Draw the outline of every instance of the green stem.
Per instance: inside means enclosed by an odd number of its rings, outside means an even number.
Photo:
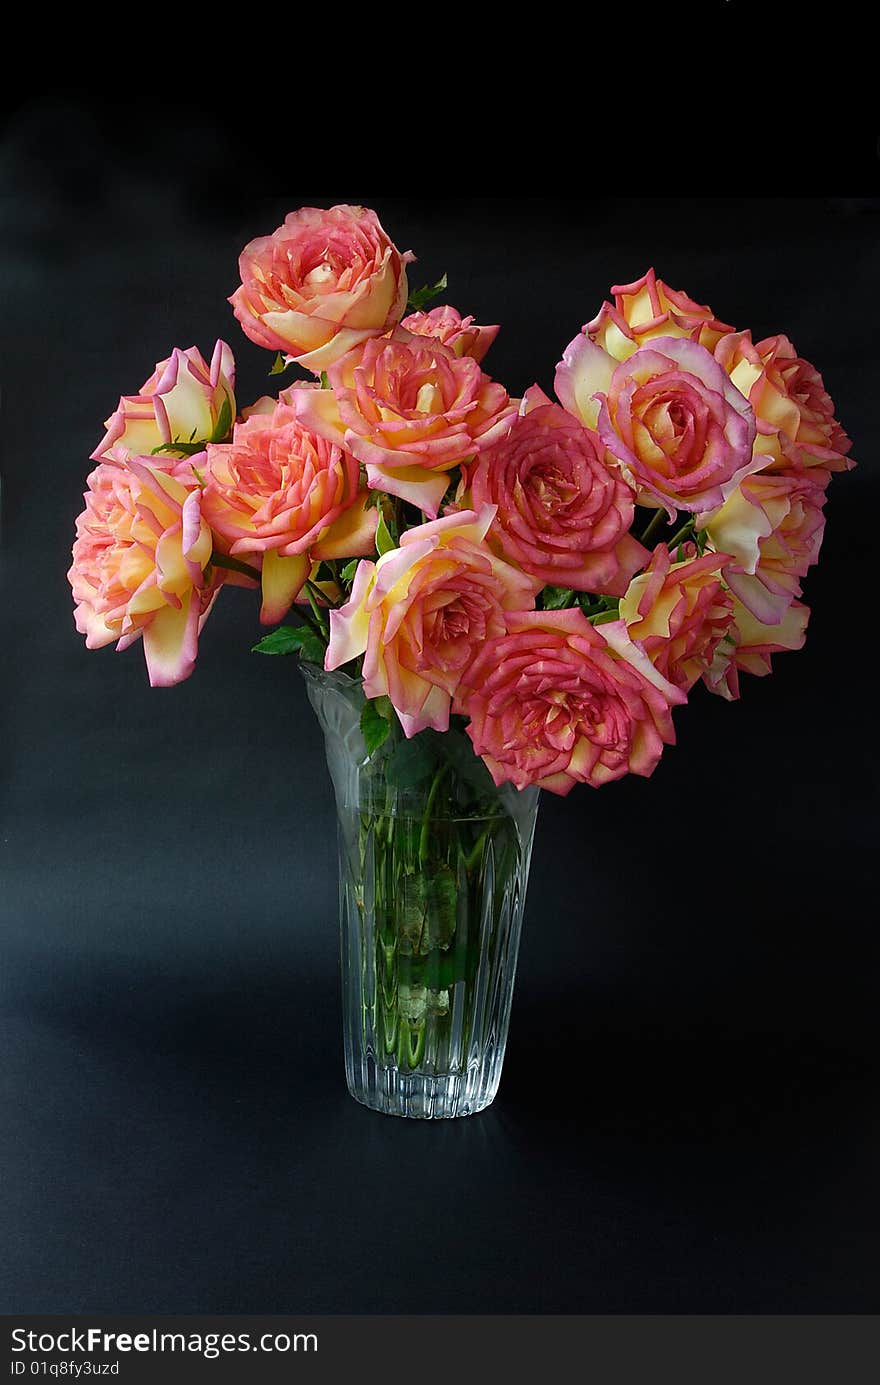
[[[427,857],[430,830],[431,814],[440,784],[449,767],[447,763],[443,763],[435,773],[428,797],[419,840],[419,857],[420,865],[424,867]]]
[[[221,554],[214,551],[211,555],[210,561],[211,565],[240,573],[251,578],[259,583],[262,575],[258,569],[240,560],[227,555]]]
[[[329,638],[329,625],[317,603],[316,596],[322,599],[326,599],[324,593],[312,583],[308,578],[305,587],[307,598],[315,620],[322,636],[326,642]]]
[[[641,536],[640,542],[644,543],[648,540],[658,527],[665,514],[663,509],[659,508],[655,512]]]
[[[668,542],[668,547],[671,554],[680,542],[692,532],[695,524],[695,517],[693,515],[676,533]]]
[[[490,823],[482,832],[476,842],[472,850],[465,858],[465,866],[468,873],[472,871],[480,858],[484,849],[486,840],[491,830],[492,824]]]
[[[299,602],[295,607],[291,608],[292,613],[316,635],[321,640],[326,641],[327,637],[325,632],[322,627],[318,625],[312,617],[303,607]]]

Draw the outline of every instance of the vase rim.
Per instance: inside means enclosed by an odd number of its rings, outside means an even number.
[[[327,670],[321,666],[301,659],[299,665],[300,671],[305,678],[318,682],[333,684],[346,688],[351,688],[362,686],[364,680],[360,677],[356,678],[340,670]]]

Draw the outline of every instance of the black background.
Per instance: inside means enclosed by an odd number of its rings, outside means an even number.
[[[878,1309],[875,860],[877,412],[880,203],[873,197],[689,197],[381,195],[381,174],[310,185],[299,176],[317,165],[294,140],[282,162],[266,147],[257,178],[237,139],[192,112],[171,131],[146,116],[122,135],[113,119],[61,99],[22,106],[7,120],[2,149],[3,676],[2,951],[0,955],[3,1209],[0,1309],[10,1312],[869,1312]],[[205,628],[196,675],[173,691],[150,691],[140,651],[87,653],[74,629],[65,572],[90,454],[120,393],[133,393],[171,347],[228,340],[237,354],[240,404],[268,391],[271,356],[244,339],[224,298],[236,288],[239,249],[298,205],[346,200],[373,204],[394,240],[418,253],[412,284],[449,274],[449,301],[503,329],[485,365],[517,395],[536,379],[549,391],[559,353],[616,283],[648,268],[757,337],[783,330],[822,371],[861,466],[832,482],[822,562],[805,584],[812,619],[804,652],[779,656],[772,679],[743,679],[744,700],[731,706],[697,688],[655,776],[542,801],[505,1076],[495,1106],[478,1118],[431,1125],[367,1113],[344,1091],[337,984],[334,814],[321,744],[293,662],[250,655],[258,629],[253,595],[228,590]]]

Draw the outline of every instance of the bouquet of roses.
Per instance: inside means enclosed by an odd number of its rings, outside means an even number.
[[[70,570],[78,626],[89,648],[143,642],[151,684],[169,686],[192,673],[200,632],[224,584],[260,588],[262,622],[281,626],[256,645],[264,653],[288,653],[362,679],[366,748],[375,753],[397,722],[405,738],[461,722],[496,784],[533,785],[564,795],[578,781],[598,786],[630,772],[649,776],[673,736],[672,713],[698,681],[727,699],[739,697],[739,673],[767,674],[773,653],[802,647],[808,617],[800,582],[818,558],[829,477],[854,463],[821,377],[782,334],[756,342],[650,272],[614,295],[561,353],[553,400],[535,384],[516,400],[481,367],[498,329],[431,302],[446,282],[408,294],[407,264],[370,209],[346,205],[292,212],[278,230],[244,248],[232,308],[248,338],[276,354],[273,375],[295,365],[312,374],[238,412],[231,349],[218,341],[209,365],[195,348],[174,349],[136,394],[122,397],[94,454]]]

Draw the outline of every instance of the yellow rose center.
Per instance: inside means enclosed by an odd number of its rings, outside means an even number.
[[[421,386],[418,392],[415,409],[422,414],[434,414],[443,411],[443,403],[441,393],[437,386],[430,381]]]
[[[334,276],[334,271],[331,265],[325,261],[321,263],[311,270],[305,277],[303,282],[311,289],[319,290],[333,280]]]

